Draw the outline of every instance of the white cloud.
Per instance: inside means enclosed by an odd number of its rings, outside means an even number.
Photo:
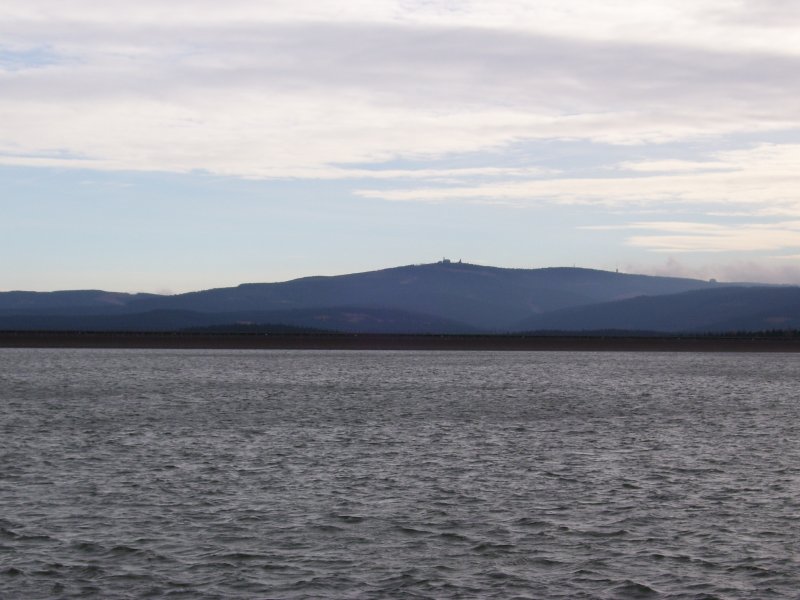
[[[423,0],[272,0],[268,3],[251,0],[231,0],[221,3],[210,0],[140,0],[135,3],[110,0],[6,0],[0,10],[0,24],[5,24],[4,39],[25,41],[32,35],[54,39],[77,38],[92,26],[117,32],[121,28],[167,28],[177,24],[184,28],[238,24],[291,23],[301,22],[394,24],[489,28],[550,34],[578,39],[617,40],[688,45],[715,49],[731,48],[749,51],[760,49],[790,53],[799,53],[794,29],[799,9],[789,0],[640,0],[634,3],[622,0],[595,2],[591,0]]]
[[[51,60],[0,72],[0,163],[104,169],[188,172],[196,170],[241,177],[342,177],[341,164],[380,162],[406,158],[437,158],[465,152],[493,151],[492,167],[502,168],[496,154],[510,144],[525,140],[573,139],[618,144],[648,144],[800,127],[796,104],[800,91],[800,48],[782,31],[745,22],[736,3],[724,1],[653,0],[642,2],[488,2],[478,1],[262,2],[235,0],[222,4],[206,0],[126,3],[107,1],[8,0],[0,10],[0,40],[15,52],[45,47]],[[583,201],[581,186],[607,183],[532,183],[532,191],[514,181],[508,186],[483,189],[484,197],[521,198],[539,194],[567,201]],[[650,197],[667,198],[673,184],[651,178]],[[623,197],[637,196],[634,184],[617,185]],[[419,190],[419,200],[437,192]],[[711,183],[721,193],[727,183]],[[479,197],[465,190],[461,198]]]
[[[628,238],[627,243],[635,247],[645,248],[652,251],[676,253],[685,252],[731,252],[777,251],[787,248],[800,248],[800,223],[742,225],[730,226],[694,224],[690,227],[683,223],[664,223],[660,224],[638,224],[641,229],[659,229],[670,233],[664,234],[635,235]]]
[[[643,233],[629,236],[626,241],[628,245],[658,252],[678,253],[693,252],[758,252],[800,249],[800,221],[787,221],[763,223],[749,223],[727,224],[700,222],[674,221],[641,221],[618,225],[581,227],[586,230],[632,230],[657,233]],[[790,255],[778,255],[770,257],[776,259],[785,259]]]
[[[398,201],[446,201],[460,200],[484,203],[515,203],[521,205],[549,202],[564,204],[594,204],[608,206],[647,206],[715,204],[742,213],[744,207],[762,213],[768,208],[775,214],[794,214],[800,216],[800,171],[796,167],[800,162],[800,145],[784,145],[766,144],[744,151],[721,152],[716,155],[715,170],[704,171],[706,162],[680,161],[675,173],[663,174],[673,162],[647,163],[645,168],[639,168],[636,163],[623,163],[623,167],[636,171],[635,176],[625,175],[597,178],[558,178],[497,182],[465,187],[432,187],[390,190],[361,190],[363,196]],[[655,175],[643,175],[638,171],[655,171]]]
[[[727,163],[718,161],[698,161],[674,159],[669,159],[665,160],[627,161],[619,164],[615,167],[622,171],[631,171],[651,173],[660,173],[667,172],[671,173],[722,170],[727,170],[731,169],[731,165]]]

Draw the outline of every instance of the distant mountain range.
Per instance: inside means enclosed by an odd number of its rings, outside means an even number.
[[[95,290],[46,292],[0,292],[0,330],[174,331],[198,328],[226,329],[261,328],[339,331],[361,333],[454,333],[615,330],[670,332],[710,332],[800,328],[800,288],[639,275],[578,268],[509,269],[445,261],[348,275],[304,278],[278,283],[253,283],[175,295],[127,294]]]

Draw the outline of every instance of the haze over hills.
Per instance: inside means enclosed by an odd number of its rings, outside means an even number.
[[[303,278],[279,283],[255,283],[168,296],[91,291],[0,293],[0,329],[173,330],[241,323],[254,323],[366,333],[454,333],[507,332],[552,329],[564,330],[629,329],[660,331],[699,331],[728,325],[747,329],[753,324],[794,327],[796,320],[792,307],[800,304],[800,288],[752,287],[682,278],[646,276],[577,268],[509,269],[445,261],[431,264],[412,265],[347,275]]]
[[[644,330],[676,333],[752,331],[800,329],[800,287],[722,287],[717,289],[701,290],[658,296],[643,296],[626,300],[565,309],[532,317],[519,324],[519,329],[526,331]]]
[[[39,292],[20,291],[0,292],[0,312],[12,311],[16,313],[31,313],[38,314],[44,312],[51,314],[80,314],[84,313],[95,314],[101,312],[117,312],[136,300],[157,297],[157,295],[144,293],[134,294],[114,292],[99,290],[71,290],[69,291]]]

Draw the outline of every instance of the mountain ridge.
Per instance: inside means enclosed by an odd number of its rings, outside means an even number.
[[[695,292],[715,292],[720,303],[736,289],[748,289],[748,284],[634,274],[573,267],[554,267],[531,269],[495,267],[446,261],[434,263],[401,266],[344,275],[312,276],[274,283],[247,282],[231,287],[214,288],[170,295],[116,293],[99,290],[80,290],[49,292],[0,292],[0,327],[34,328],[93,326],[107,329],[115,321],[127,328],[178,328],[180,324],[198,327],[257,322],[326,329],[355,332],[390,333],[497,333],[544,329],[629,329],[658,330],[664,313],[673,313],[687,301],[685,322],[702,327],[719,314],[702,294],[685,300],[680,294]],[[765,291],[781,287],[757,286],[769,312],[777,297]],[[745,313],[730,312],[731,323],[746,320]],[[757,299],[748,301],[747,308],[754,313],[762,308]],[[647,301],[641,298],[663,298],[677,295],[675,300]],[[664,326],[673,331],[679,320]],[[770,314],[758,321],[775,317]],[[785,322],[794,323],[790,315]]]

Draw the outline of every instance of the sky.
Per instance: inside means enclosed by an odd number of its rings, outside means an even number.
[[[515,268],[570,266],[737,281],[800,283],[800,6],[792,0],[344,0],[169,0],[3,0],[0,11],[0,290],[100,289],[170,293],[315,275],[331,275],[448,259]]]

